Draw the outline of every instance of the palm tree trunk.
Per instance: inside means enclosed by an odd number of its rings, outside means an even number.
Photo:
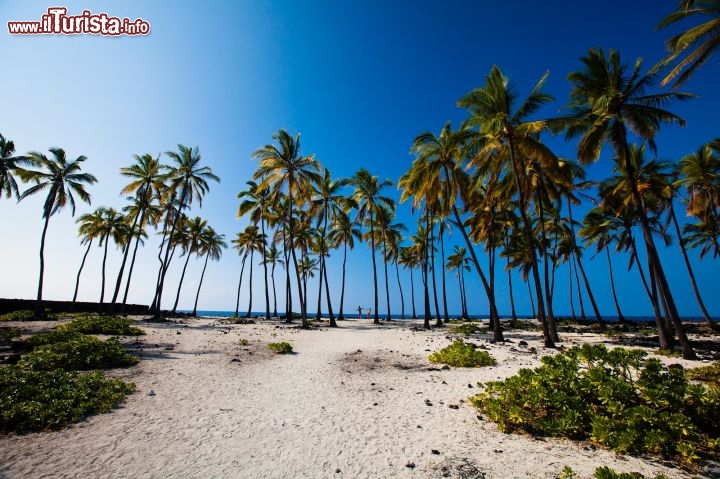
[[[273,262],[271,270],[271,277],[273,293],[273,317],[277,317],[277,306],[276,285],[274,275],[276,264]]]
[[[581,318],[584,322],[587,319],[586,316],[580,283],[577,264],[575,254],[572,257],[572,263],[574,266],[574,272],[576,284],[579,303],[581,314]]]
[[[531,285],[529,279],[526,279],[526,284],[528,288],[528,292],[531,304],[531,309],[533,318],[537,318],[535,307],[535,303],[534,303]]]
[[[250,254],[250,262],[249,285],[249,301],[248,310],[246,315],[247,319],[251,317],[252,309],[253,291],[252,289],[253,283],[253,271],[254,253],[254,249],[251,249]]]
[[[325,265],[324,272],[324,280],[326,292],[326,296],[328,309],[329,318],[330,324],[329,322],[330,327],[337,327],[337,324],[333,312],[330,293],[327,272],[327,268]]]
[[[441,254],[441,267],[442,291],[444,314],[444,319],[445,323],[449,323],[449,316],[447,303],[446,286],[445,264],[445,260],[444,239],[443,228],[440,228],[439,232],[440,236]]]
[[[42,296],[44,273],[44,250],[46,235],[49,223],[50,215],[46,213],[44,225],[41,237],[41,241],[39,253],[40,263],[39,279],[37,297],[35,308],[35,317],[41,320],[44,316],[44,312],[42,306]]]
[[[374,319],[373,324],[380,324],[379,318],[378,307],[378,286],[376,266],[375,249],[375,240],[374,221],[373,216],[371,211],[370,214],[371,238],[372,266],[373,264],[374,295]]]
[[[266,259],[266,243],[264,215],[261,219],[261,231],[263,243],[262,244],[262,254],[264,274],[265,299],[266,309],[266,319],[270,319],[270,309],[269,292],[268,275]]]
[[[340,320],[344,320],[344,296],[345,286],[346,266],[347,246],[347,242],[344,242],[344,250],[342,272],[341,295],[338,319]]]
[[[399,268],[397,262],[395,262],[396,273],[396,277],[401,299],[401,319],[406,319],[405,314],[404,297],[399,274]]]
[[[428,267],[429,253],[428,249],[429,241],[429,211],[426,205],[425,212],[425,220],[426,226],[425,230],[424,247],[422,266],[422,274],[424,290],[424,329],[431,330],[430,321],[431,314],[430,311],[430,303],[428,285]]]
[[[540,191],[539,185],[536,194],[536,201],[539,211],[539,222],[541,226],[542,242],[542,255],[544,266],[544,283],[546,302],[547,321],[550,334],[554,342],[560,341],[557,331],[554,315],[552,296],[552,292],[549,283],[549,276],[548,241],[545,225],[543,198]]]
[[[387,266],[387,247],[385,239],[383,234],[383,254],[384,270],[385,282],[386,296],[387,314],[386,321],[391,321],[391,309],[389,291],[388,271]]]
[[[129,292],[129,289],[135,262],[137,252],[140,241],[140,235],[138,235],[136,239],[134,248],[127,279],[122,303],[120,311],[120,314],[124,314],[125,306],[126,305]]]
[[[105,283],[106,273],[105,275],[106,269],[106,261],[109,242],[110,240],[109,235],[106,235],[104,239],[105,239],[104,255],[103,254],[102,269],[101,292],[99,303],[99,310],[101,312],[104,299]]]
[[[716,326],[712,320],[706,308],[699,291],[695,276],[688,257],[683,236],[682,236],[676,216],[672,204],[670,206],[670,215],[673,222],[684,261],[689,274],[693,291],[704,318],[706,323],[712,328]]]
[[[309,328],[309,323],[307,317],[307,309],[306,304],[307,292],[303,293],[303,284],[298,267],[298,263],[294,243],[293,220],[293,211],[292,207],[293,203],[292,189],[290,187],[288,191],[289,215],[289,229],[290,253],[293,260],[293,266],[294,266],[301,306],[301,316],[303,328]],[[290,184],[292,184],[292,179],[290,179]]]
[[[462,295],[462,319],[469,319],[469,313],[467,303],[467,293],[464,276],[464,269],[461,264],[460,275],[461,279]]]
[[[83,258],[77,274],[74,294],[72,302],[75,303],[77,298],[79,286],[80,278],[83,269],[92,244],[93,239],[89,239],[88,246],[83,256]]]
[[[319,259],[319,273],[318,294],[318,298],[316,310],[316,319],[320,320],[322,316],[322,301],[323,279],[323,273],[324,267],[322,255],[322,248],[321,250],[321,256]]]
[[[461,265],[458,271],[458,276],[457,274],[458,281],[458,285],[460,294],[461,312],[461,318],[466,320],[465,316],[465,312],[464,301],[465,301],[463,287],[461,275],[462,276],[461,270],[462,272],[462,265]]]
[[[638,257],[636,244],[634,238],[629,234],[631,249],[631,261],[634,259],[637,266],[642,283],[651,303],[657,328],[658,328],[660,349],[672,349],[672,341],[663,322],[660,311],[655,284],[653,283],[651,288],[648,282]]]
[[[241,288],[244,271],[245,264],[247,257],[247,249],[243,256],[241,269],[238,286],[237,292],[236,305],[234,317],[237,318],[239,317],[239,304]]]
[[[412,319],[416,321],[417,318],[414,300],[414,284],[413,273],[413,269],[411,266],[409,269],[411,284],[411,293],[412,315]]]
[[[111,302],[110,304],[114,306],[117,300],[119,293],[121,285],[125,267],[127,260],[133,235],[135,233],[139,218],[139,215],[136,215],[130,230],[130,234],[127,240],[127,244],[123,247],[123,257],[120,268],[118,274],[114,291]],[[141,215],[145,213],[142,211]]]
[[[176,311],[179,301],[179,299],[184,278],[191,254],[190,250],[188,250],[186,260],[183,267],[179,283],[175,300],[173,306],[172,311],[173,315]]]
[[[192,314],[192,316],[197,316],[197,308],[200,292],[202,285],[207,265],[208,264],[209,254],[206,254],[206,257],[200,279],[197,291],[193,309]]]
[[[510,297],[512,327],[515,327],[517,323],[517,318],[515,306],[514,301],[513,287],[511,271],[508,267],[507,273],[508,279],[509,299]],[[509,267],[509,258],[508,256],[507,261]],[[532,296],[531,297],[532,300]]]
[[[435,238],[434,231],[431,231],[430,241],[430,255],[431,261],[432,279],[433,293],[434,303],[436,315],[436,327],[442,327],[444,324],[442,318],[440,314],[438,298],[436,281],[435,250],[434,246]],[[433,230],[434,228],[434,220],[433,222]]]
[[[626,320],[620,308],[616,292],[614,277],[611,259],[609,249],[606,245],[605,247],[606,255],[608,263],[609,272],[610,278],[611,290],[613,297],[614,302],[618,316],[618,321],[623,324]]]
[[[577,319],[575,310],[573,296],[574,296],[573,285],[572,264],[571,259],[568,262],[568,271],[569,277],[568,275],[569,295],[569,303],[571,311],[571,315],[574,320]],[[572,254],[571,256],[570,258],[572,258]]]
[[[601,315],[590,286],[588,278],[586,274],[579,255],[575,252],[572,254],[575,254],[578,267],[580,271],[589,298],[599,327],[601,331],[605,329],[604,323]]]

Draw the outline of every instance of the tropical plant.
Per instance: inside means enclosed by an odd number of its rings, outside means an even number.
[[[247,181],[248,189],[238,193],[237,197],[242,200],[238,209],[237,216],[239,218],[249,214],[251,222],[256,225],[259,223],[261,227],[260,231],[263,236],[266,236],[265,228],[270,211],[270,196],[267,189],[260,191],[257,184],[253,181]],[[269,295],[269,291],[266,256],[267,256],[267,249],[264,244],[261,250],[264,275],[266,317],[268,320],[270,316]]]
[[[198,256],[205,256],[205,260],[197,290],[192,315],[193,316],[197,316],[197,308],[200,292],[209,258],[217,261],[221,258],[223,249],[227,247],[227,245],[224,240],[224,235],[218,233],[211,227],[207,226],[202,232],[200,236],[198,252]]]
[[[178,242],[186,256],[186,260],[183,267],[174,304],[171,312],[175,313],[178,305],[182,286],[184,280],[187,267],[191,255],[194,254],[199,258],[202,236],[206,231],[207,227],[207,221],[199,217],[192,219],[184,217],[183,222],[178,231],[181,232],[181,237]]]
[[[31,162],[24,156],[14,156],[15,150],[14,142],[5,138],[1,133],[0,136],[0,197],[4,194],[7,199],[14,194],[19,200],[20,196],[17,183],[13,175],[17,169],[26,166],[31,166]]]

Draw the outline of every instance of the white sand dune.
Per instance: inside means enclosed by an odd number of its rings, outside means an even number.
[[[143,325],[149,335],[126,341],[133,347],[139,347],[145,359],[137,366],[113,374],[135,382],[138,389],[119,410],[96,416],[63,431],[0,437],[0,478],[78,477],[87,478],[406,478],[464,477],[469,478],[556,478],[564,466],[570,466],[582,477],[591,477],[596,466],[609,465],[622,472],[635,471],[650,476],[663,473],[671,477],[691,477],[679,470],[565,440],[546,440],[500,433],[494,424],[478,418],[478,411],[466,402],[477,382],[508,377],[520,368],[539,365],[538,355],[516,345],[523,338],[545,355],[538,333],[508,332],[513,344],[486,345],[499,364],[494,368],[442,370],[427,361],[427,354],[448,344],[447,330],[412,331],[406,323],[375,326],[369,321],[343,321],[339,328],[304,331],[275,322],[251,325],[227,325],[210,318],[188,320],[186,324]],[[289,341],[297,354],[275,356],[265,346],[270,341]],[[600,339],[587,334],[566,337],[566,341]],[[250,346],[239,346],[239,338],[249,339]]]

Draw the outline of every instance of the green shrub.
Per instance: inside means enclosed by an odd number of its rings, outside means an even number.
[[[30,321],[35,320],[35,315],[34,311],[30,310],[17,310],[1,315],[0,316],[0,321]]]
[[[496,361],[488,352],[476,349],[474,345],[466,343],[459,339],[457,339],[450,345],[438,351],[431,354],[428,359],[432,362],[445,364],[457,367],[475,367],[495,365]]]
[[[689,379],[711,383],[715,383],[716,385],[720,385],[720,362],[716,361],[710,365],[687,370],[686,374]]]
[[[249,340],[248,340],[244,338],[240,338],[239,341],[239,345],[244,346],[250,345],[249,344]]]
[[[5,433],[12,432],[23,432],[59,428],[93,414],[106,412],[118,406],[135,388],[134,384],[115,379],[106,379],[100,371],[82,375],[77,373],[58,370],[54,371],[32,371],[16,366],[0,367],[0,431]]]
[[[58,331],[73,331],[81,333],[90,334],[119,335],[128,336],[145,335],[144,331],[139,328],[131,326],[129,320],[123,317],[85,314],[86,315],[78,315],[71,321],[57,328]]]
[[[268,348],[280,354],[288,354],[293,352],[293,348],[289,343],[285,342],[280,342],[278,343],[269,343]]]
[[[518,330],[533,331],[538,331],[541,329],[538,325],[531,321],[527,320],[517,320],[509,323],[510,328]]]
[[[635,472],[627,473],[617,473],[611,468],[606,466],[602,466],[595,469],[594,476],[595,479],[646,479],[644,475]],[[561,472],[559,479],[577,479],[577,473],[566,465]],[[655,479],[668,479],[665,475],[660,475],[655,477]]]
[[[15,338],[19,337],[21,334],[21,330],[17,328],[7,327],[0,327],[0,344],[8,344]]]
[[[73,331],[52,331],[50,332],[37,334],[32,336],[25,340],[25,343],[29,344],[32,348],[49,344],[61,343],[79,339],[83,334]]]
[[[49,371],[60,369],[69,371],[76,370],[106,369],[131,366],[137,363],[138,359],[125,350],[120,344],[113,340],[103,341],[91,336],[80,335],[76,338],[66,342],[57,342],[36,347],[32,352],[26,355],[19,361],[18,365],[26,369],[37,371]]]
[[[480,327],[477,323],[473,323],[467,322],[450,328],[450,332],[455,333],[463,334],[467,336],[481,332]]]
[[[699,453],[715,450],[720,446],[720,389],[689,383],[682,368],[664,368],[657,358],[646,359],[646,352],[618,348],[609,351],[604,345],[582,345],[558,355],[542,357],[542,366],[533,370],[523,369],[516,375],[502,381],[488,382],[482,386],[485,390],[470,400],[505,432],[520,430],[536,435],[586,439],[618,452],[633,454],[653,453],[691,463],[699,459]]]

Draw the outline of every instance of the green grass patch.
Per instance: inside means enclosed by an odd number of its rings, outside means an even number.
[[[644,475],[635,472],[625,473],[619,473],[607,466],[602,466],[595,469],[594,476],[595,479],[648,479]],[[577,473],[569,467],[565,466],[558,477],[558,479],[579,479]],[[669,479],[663,475],[658,475],[653,479]]]
[[[7,321],[33,321],[38,319],[35,316],[35,312],[31,310],[17,310],[1,315],[0,316],[0,322]],[[42,320],[56,320],[57,318],[56,314],[51,314],[49,310],[45,310],[45,316]]]
[[[75,372],[57,371],[33,371],[17,366],[0,367],[0,431],[6,433],[12,432],[21,433],[25,432],[60,428],[70,423],[76,422],[90,415],[110,411],[124,401],[126,395],[134,391],[136,385],[116,379],[107,379],[100,371],[82,375]]]
[[[513,323],[512,321],[508,324],[511,328],[517,330],[534,331],[538,331],[542,328],[540,326],[531,321],[525,320],[518,320]]]
[[[139,328],[131,326],[130,321],[126,318],[115,316],[110,316],[90,314],[76,315],[70,322],[58,327],[57,331],[72,331],[87,334],[94,334],[115,335],[130,336],[145,335],[144,331]]]
[[[82,335],[65,342],[57,342],[39,346],[20,360],[18,364],[22,368],[35,371],[50,371],[58,369],[69,371],[101,369],[107,369],[132,366],[138,362],[137,358],[129,353],[124,347],[113,340],[103,341],[91,336]]]
[[[268,346],[269,349],[279,354],[289,354],[293,352],[292,346],[287,342],[279,342],[277,343],[269,343]]]
[[[465,322],[461,324],[450,327],[450,332],[454,333],[463,334],[466,336],[469,336],[473,334],[480,333],[481,329],[478,323]]]
[[[31,336],[24,341],[27,344],[32,348],[43,346],[49,344],[63,343],[79,339],[83,336],[81,333],[73,331],[49,331],[51,332],[42,333]]]
[[[496,361],[488,352],[476,349],[474,345],[466,343],[458,338],[450,345],[430,355],[429,360],[434,363],[441,363],[456,367],[478,367],[495,365]]]
[[[238,342],[239,342],[239,345],[243,346],[247,346],[250,344],[249,340],[244,338],[240,338]]]
[[[653,351],[653,354],[661,356],[677,358],[681,358],[683,353],[679,350],[675,349],[659,349]]]
[[[483,391],[469,400],[504,432],[524,431],[533,435],[563,437],[591,441],[612,450],[633,455],[654,454],[689,465],[699,460],[701,455],[720,449],[720,388],[716,385],[707,387],[689,382],[683,368],[665,368],[657,358],[647,358],[644,351],[618,348],[610,350],[602,345],[584,345],[556,355],[543,357],[541,366],[533,370],[523,369],[516,375],[502,381],[494,381],[483,384]]]
[[[713,384],[717,387],[720,387],[720,362],[716,361],[709,365],[687,370],[686,374],[689,379],[698,381],[707,382]]]

